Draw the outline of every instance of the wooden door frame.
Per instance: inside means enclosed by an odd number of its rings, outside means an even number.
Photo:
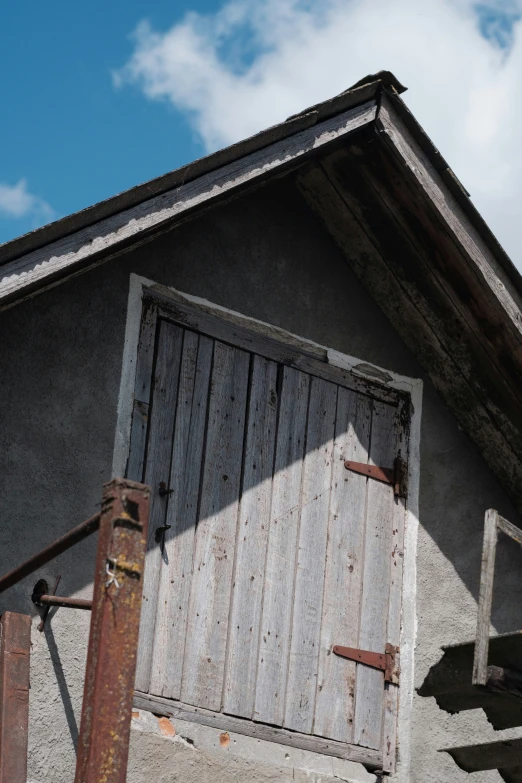
[[[415,632],[416,552],[418,523],[420,462],[420,433],[423,382],[376,366],[297,336],[277,327],[159,284],[131,273],[113,462],[113,475],[126,473],[129,459],[132,422],[147,414],[148,393],[145,375],[142,399],[135,398],[136,375],[138,364],[147,368],[149,362],[137,360],[141,334],[142,349],[150,354],[150,366],[152,371],[153,345],[145,345],[148,336],[155,334],[157,314],[163,315],[196,330],[204,330],[211,323],[215,332],[216,324],[223,326],[223,333],[213,335],[222,340],[232,333],[236,345],[327,379],[352,390],[392,404],[404,405],[410,417],[408,472],[408,499],[405,512],[403,575],[401,592],[402,616],[400,631],[401,663],[401,683],[399,691],[385,698],[385,721],[398,727],[394,735],[401,750],[399,766],[395,764],[396,750],[393,741],[383,757],[376,751],[306,735],[298,737],[296,733],[246,721],[184,705],[177,705],[159,697],[138,696],[139,706],[187,720],[226,729],[225,722],[230,723],[229,729],[238,733],[247,733],[243,724],[256,727],[256,737],[273,741],[363,763],[369,768],[383,768],[398,781],[409,780],[410,752],[410,719],[413,694],[413,676]],[[154,302],[156,306],[143,310],[146,301]],[[256,344],[255,334],[262,339]]]

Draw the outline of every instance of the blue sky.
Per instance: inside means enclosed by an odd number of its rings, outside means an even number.
[[[522,62],[522,0],[421,0],[194,0],[177,2],[69,3],[58,0],[50,4],[5,3],[0,18],[1,96],[4,120],[0,125],[0,243],[52,220],[74,212],[277,122],[313,103],[336,94],[366,74],[386,67],[410,88],[404,98],[466,186],[480,210],[516,262],[522,267],[521,239],[522,157],[519,140],[522,133],[521,84]]]
[[[210,12],[219,4],[208,2],[147,3],[129,0],[124,3],[104,2],[75,3],[54,0],[50,3],[4,3],[2,9],[0,27],[0,55],[1,69],[0,98],[4,119],[0,124],[0,183],[13,185],[25,177],[28,190],[50,204],[56,216],[64,216],[167,171],[203,154],[203,148],[182,114],[169,105],[146,102],[136,90],[116,90],[112,84],[111,70],[120,67],[131,54],[133,46],[129,36],[144,15],[157,27],[169,27],[188,9]],[[18,218],[0,215],[0,243],[49,221],[38,213]]]

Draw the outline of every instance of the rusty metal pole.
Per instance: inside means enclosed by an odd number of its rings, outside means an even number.
[[[104,486],[95,573],[91,622],[75,783],[125,783],[135,674],[149,510],[149,487],[123,479],[115,479]]]
[[[0,618],[0,783],[27,783],[28,724],[29,704],[29,685],[31,616],[6,611]]]

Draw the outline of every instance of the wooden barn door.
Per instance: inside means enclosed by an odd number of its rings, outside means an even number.
[[[147,311],[143,324],[129,467],[129,477],[146,481],[153,489],[149,548],[145,581],[136,691],[167,698],[215,714],[240,718],[255,725],[264,723],[288,732],[336,741],[331,747],[357,745],[382,754],[384,768],[395,747],[397,686],[385,683],[383,671],[332,654],[334,644],[383,653],[387,643],[399,645],[404,501],[395,497],[393,487],[345,469],[345,460],[390,467],[399,453],[406,454],[404,405],[397,398],[377,399],[366,386],[362,394],[346,375],[329,368],[327,378],[318,360],[302,362],[316,372],[300,370],[274,357],[274,346],[255,335],[251,343],[207,319],[197,329]]]

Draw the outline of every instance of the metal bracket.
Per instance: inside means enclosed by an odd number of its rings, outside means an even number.
[[[393,468],[389,468],[376,466],[365,463],[361,463],[348,460],[344,462],[345,468],[351,471],[394,486],[394,495],[397,497],[407,497],[407,464],[400,455],[395,459]]]
[[[398,685],[400,672],[398,657],[399,651],[399,647],[387,643],[385,647],[385,653],[378,653],[360,649],[335,645],[332,652],[338,656],[384,671],[384,681]]]

